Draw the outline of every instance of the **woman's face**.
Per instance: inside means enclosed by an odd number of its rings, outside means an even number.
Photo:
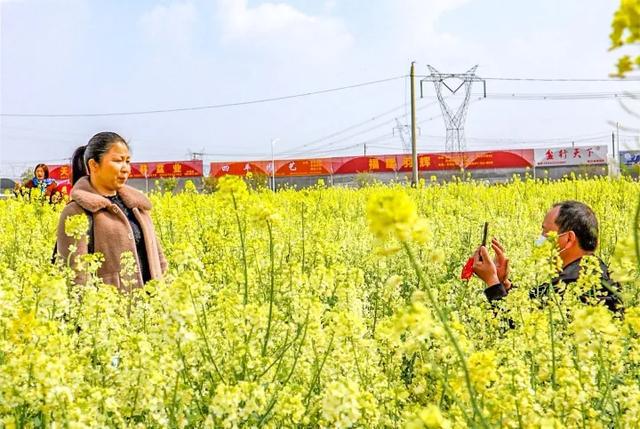
[[[42,167],[38,167],[35,171],[35,177],[39,180],[44,180],[45,178],[45,173],[43,168]]]
[[[89,161],[91,181],[98,191],[104,194],[111,194],[117,192],[126,182],[131,171],[129,149],[123,142],[118,142],[111,145],[109,149],[103,156],[99,164],[93,159]]]

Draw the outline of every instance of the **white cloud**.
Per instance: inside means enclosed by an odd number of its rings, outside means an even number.
[[[324,4],[324,8],[326,11],[330,11],[334,10],[337,5],[337,0],[325,0]]]
[[[263,3],[255,7],[249,7],[246,0],[218,0],[218,17],[222,30],[222,40],[227,43],[244,43],[279,56],[301,56],[314,62],[329,61],[338,57],[349,49],[353,44],[353,37],[340,19],[309,15],[285,3]]]
[[[476,64],[476,60],[483,55],[483,48],[472,40],[465,40],[457,35],[438,28],[439,23],[445,15],[453,13],[471,1],[469,0],[405,0],[394,3],[394,15],[392,19],[395,25],[391,39],[398,44],[398,53],[407,55],[405,59],[426,59],[437,68],[448,69],[441,71],[462,72]],[[420,68],[424,71],[425,64],[420,64]]]
[[[146,36],[152,41],[180,48],[188,46],[192,42],[194,28],[197,18],[196,9],[192,3],[183,1],[165,5],[158,5],[144,14],[140,19],[140,24]]]

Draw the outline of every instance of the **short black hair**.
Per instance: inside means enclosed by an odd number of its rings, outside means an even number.
[[[586,251],[594,251],[598,244],[598,234],[599,236],[598,222],[595,214],[591,208],[585,204],[578,201],[569,200],[554,204],[554,208],[559,206],[559,212],[555,222],[559,229],[559,233],[573,231],[577,238],[581,248]]]

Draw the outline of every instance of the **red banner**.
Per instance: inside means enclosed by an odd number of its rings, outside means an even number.
[[[524,168],[533,166],[533,150],[528,149],[524,150],[488,151],[484,152],[478,151],[473,151],[457,153],[444,153],[419,155],[418,159],[419,165],[419,170],[429,171],[462,169],[463,165],[465,169],[484,169],[507,168]]]
[[[410,172],[412,168],[412,157],[407,154],[384,155],[287,160],[274,160],[276,177],[314,176],[323,175],[391,172]],[[530,149],[523,150],[483,151],[452,153],[418,154],[418,170],[423,171],[457,170],[463,167],[467,169],[522,168],[533,167],[534,151]],[[210,175],[216,177],[229,174],[234,175],[245,175],[250,172],[256,174],[271,175],[272,161],[234,161],[232,162],[212,162]]]
[[[332,164],[330,159],[317,158],[317,159],[288,160],[276,162],[276,176],[309,176],[328,175],[332,174]],[[269,161],[269,172],[271,163]]]
[[[226,175],[231,175],[244,176],[250,173],[256,175],[269,175],[271,171],[271,161],[242,161],[240,162],[214,162],[210,164],[210,176],[214,177],[218,177]],[[281,162],[277,161],[276,166]]]
[[[200,160],[192,160],[188,161],[150,162],[131,163],[131,172],[129,178],[163,178],[174,177],[178,178],[195,177],[201,177],[203,174],[203,162]],[[50,177],[59,180],[65,180],[70,179],[71,171],[70,165],[49,165]]]
[[[200,160],[192,160],[188,161],[178,161],[156,162],[140,162],[131,164],[131,173],[129,178],[166,178],[173,177],[177,178],[200,177],[203,175],[203,162]]]
[[[387,156],[381,155],[375,156],[346,157],[338,158],[334,158],[333,167],[334,174],[347,174],[364,173],[393,172],[398,170],[398,155],[389,155]],[[411,162],[411,157],[409,156],[407,161]]]
[[[55,179],[56,181],[65,180],[69,180],[71,175],[71,166],[67,164],[62,164],[60,165],[56,164],[54,165],[48,165],[49,171],[49,177]]]
[[[532,167],[534,164],[534,149],[522,149],[520,150],[490,151],[488,152],[467,152],[472,155],[469,157],[470,161],[465,168],[472,169],[510,168],[521,168]]]
[[[276,170],[275,175],[279,177],[309,176],[328,175],[332,174],[332,158],[318,158],[316,159],[286,160],[275,160],[274,165]],[[249,173],[256,175],[272,175],[272,161],[235,161],[233,162],[214,162],[210,164],[210,176],[217,177],[228,175],[239,175],[243,176]]]

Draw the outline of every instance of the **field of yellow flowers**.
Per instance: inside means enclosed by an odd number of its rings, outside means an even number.
[[[636,240],[639,183],[624,179],[568,179],[557,182],[522,180],[491,186],[473,182],[429,183],[414,189],[399,185],[352,189],[319,187],[300,191],[249,191],[240,179],[221,179],[219,191],[209,196],[187,191],[177,195],[153,194],[153,218],[171,267],[164,280],[127,293],[119,293],[90,274],[87,287],[75,287],[70,269],[50,262],[60,207],[10,198],[0,203],[0,427],[343,427],[461,428],[466,427],[637,427],[640,421],[640,289]],[[534,248],[543,216],[553,202],[575,198],[593,206],[601,222],[599,256],[608,262],[623,287],[626,315],[614,317],[605,307],[581,305],[576,297],[599,278],[588,274],[559,300],[553,293],[544,307],[528,299],[528,289],[555,276],[557,254],[552,243]],[[486,302],[480,280],[460,281],[460,268],[479,243],[483,221],[490,221],[490,235],[501,238],[511,260],[513,282],[519,286],[495,309]],[[100,255],[89,255],[82,266],[90,273],[95,272]],[[86,222],[70,222],[68,232],[81,235]],[[594,263],[583,268],[593,273]]]

